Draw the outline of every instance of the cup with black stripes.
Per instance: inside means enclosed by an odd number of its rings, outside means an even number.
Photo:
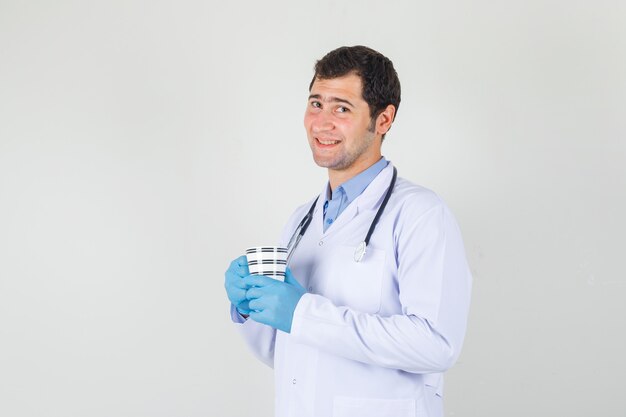
[[[284,282],[285,273],[287,262],[287,257],[288,251],[286,247],[274,246],[259,246],[246,249],[246,256],[251,276],[252,275],[264,275]]]

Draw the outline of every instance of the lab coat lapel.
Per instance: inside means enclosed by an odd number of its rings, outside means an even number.
[[[333,224],[329,227],[325,233],[323,231],[323,206],[326,199],[326,186],[324,189],[318,202],[319,215],[315,215],[318,222],[316,226],[323,236],[329,236],[339,230],[361,212],[372,210],[377,207],[383,196],[390,182],[393,171],[393,167],[391,161],[372,181],[365,190],[348,205]]]
[[[390,184],[393,173],[393,164],[390,162],[372,181],[368,187],[364,190],[362,194],[353,201],[358,207],[361,212],[377,209],[381,202]]]

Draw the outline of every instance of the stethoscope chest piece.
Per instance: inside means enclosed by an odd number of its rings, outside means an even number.
[[[366,252],[366,242],[363,241],[356,247],[354,255],[354,261],[358,263],[362,260]]]

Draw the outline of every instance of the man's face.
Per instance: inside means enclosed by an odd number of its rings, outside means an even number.
[[[371,129],[369,105],[362,97],[362,82],[359,76],[354,74],[330,79],[316,79],[312,86],[304,119],[304,123],[314,160],[319,166],[338,171],[353,171],[352,176],[368,167],[380,158],[381,138]]]

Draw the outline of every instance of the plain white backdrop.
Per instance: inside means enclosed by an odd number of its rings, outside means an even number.
[[[274,243],[291,210],[319,192],[327,176],[311,159],[302,121],[314,61],[340,45],[368,44],[393,59],[404,90],[398,117],[382,148],[402,176],[437,191],[453,210],[462,229],[475,281],[469,328],[463,355],[446,378],[446,416],[624,416],[626,266],[624,260],[626,225],[626,7],[624,1],[426,2],[401,1],[236,2],[155,0],[23,2],[0,0],[0,415],[9,417],[272,416],[273,409],[272,372],[248,354],[229,318],[222,276],[230,261],[249,246]]]

